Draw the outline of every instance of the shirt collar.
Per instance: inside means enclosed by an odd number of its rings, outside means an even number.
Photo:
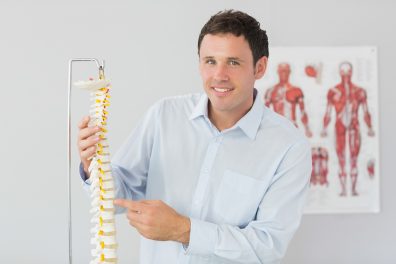
[[[206,94],[204,93],[203,92],[197,104],[193,110],[192,113],[189,118],[191,120],[195,119],[201,116],[203,116],[208,118],[208,98]]]
[[[258,95],[258,91],[254,87],[254,102],[252,107],[233,127],[228,130],[230,130],[238,126],[250,139],[254,140],[257,134],[262,118],[264,111],[264,107]],[[192,120],[202,116],[208,118],[208,99],[207,94],[203,93],[200,99],[195,107],[192,112],[189,119]]]
[[[252,107],[249,111],[248,113],[247,113],[237,122],[235,126],[240,128],[249,138],[253,140],[255,139],[262,120],[262,117],[264,112],[264,108],[263,103],[260,99],[258,95],[258,93],[256,89],[254,89],[254,102]]]

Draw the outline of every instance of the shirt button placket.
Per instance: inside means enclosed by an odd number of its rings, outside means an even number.
[[[201,218],[201,213],[205,196],[207,189],[210,177],[211,171],[213,167],[215,159],[220,145],[221,139],[218,135],[210,142],[205,155],[197,185],[193,199],[193,204],[191,212],[191,216],[197,218]]]

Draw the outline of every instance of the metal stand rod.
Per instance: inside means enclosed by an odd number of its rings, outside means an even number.
[[[77,58],[69,60],[68,85],[68,115],[67,136],[68,134],[67,141],[67,150],[68,154],[67,161],[67,175],[68,183],[67,181],[68,191],[68,237],[69,259],[69,264],[72,264],[72,214],[71,205],[72,207],[71,200],[71,101],[72,79],[72,66],[73,62],[82,62],[91,61],[95,62],[98,68],[104,70],[104,60],[100,63],[98,59],[92,58]]]

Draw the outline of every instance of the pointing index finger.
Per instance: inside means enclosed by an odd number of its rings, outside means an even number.
[[[141,203],[136,201],[123,199],[117,199],[113,201],[116,206],[118,206],[134,211],[142,211],[142,207],[143,207]]]

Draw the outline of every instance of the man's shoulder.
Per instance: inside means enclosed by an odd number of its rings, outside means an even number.
[[[280,142],[288,142],[290,143],[298,141],[303,141],[307,139],[303,132],[294,125],[292,121],[285,117],[277,113],[266,107],[265,106],[264,113],[259,131],[262,137],[270,137],[273,142],[279,141]]]
[[[154,104],[154,107],[159,109],[162,114],[168,115],[187,114],[191,114],[192,111],[198,103],[203,95],[202,93],[192,93],[194,94],[190,94],[171,96],[165,97],[161,99]]]
[[[173,106],[173,105],[177,106],[180,105],[191,104],[196,104],[200,99],[202,95],[202,93],[191,93],[193,94],[189,94],[170,96],[162,98],[159,102],[165,105]]]

